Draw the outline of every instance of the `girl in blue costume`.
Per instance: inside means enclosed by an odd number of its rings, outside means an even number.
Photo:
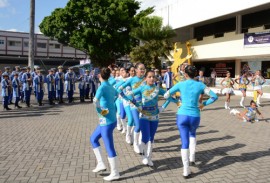
[[[93,172],[97,172],[106,170],[106,167],[102,159],[99,140],[102,136],[106,150],[108,154],[108,160],[111,168],[111,172],[109,176],[105,177],[104,176],[104,180],[110,181],[119,179],[120,177],[117,166],[118,161],[114,146],[113,135],[113,131],[116,125],[116,109],[114,103],[117,96],[117,92],[116,91],[111,84],[109,84],[108,80],[110,76],[110,72],[111,72],[109,68],[102,68],[99,78],[101,84],[96,93],[94,100],[99,119],[99,124],[91,136],[90,139],[93,149],[95,155],[97,160],[97,165]]]
[[[164,98],[168,98],[177,92],[180,92],[182,101],[182,104],[177,113],[177,125],[179,130],[182,143],[181,153],[183,165],[183,175],[185,179],[190,175],[189,162],[191,162],[191,164],[195,164],[195,158],[196,136],[196,130],[200,123],[200,108],[202,109],[203,107],[212,103],[218,99],[217,95],[212,91],[204,84],[200,82],[195,81],[194,78],[197,72],[196,67],[192,66],[187,66],[185,69],[185,77],[188,79],[173,86],[170,90],[165,93]],[[199,98],[201,94],[205,94],[211,96],[206,102],[205,100],[199,108],[198,104]]]
[[[122,129],[122,133],[126,133],[126,131],[127,125],[125,120],[126,116],[126,112],[124,108],[125,99],[124,101],[123,98],[119,95],[117,100],[118,100],[117,112],[119,116],[119,124],[117,124],[117,128],[119,126],[121,132]],[[118,88],[121,85],[127,80],[128,74],[128,73],[124,67],[123,66],[120,70],[120,74],[121,76],[119,80],[114,86],[114,88]],[[118,119],[118,116],[117,117]]]
[[[117,113],[116,111],[117,125],[117,129],[118,131],[122,131],[121,113],[121,104],[122,102],[119,97],[118,97],[116,101],[115,102]],[[118,76],[115,76],[115,77],[111,74],[110,78],[108,80],[111,85],[115,88],[115,87],[119,82],[120,81],[122,80],[122,75],[119,75],[120,73],[120,71],[116,71],[119,73]]]
[[[133,143],[132,142],[131,135],[132,127],[134,124],[132,114],[130,108],[130,106],[129,101],[126,100],[120,96],[120,101],[121,99],[120,106],[120,113],[123,130],[122,133],[125,133],[126,131],[126,142],[129,144]],[[116,84],[115,87],[115,88],[119,88],[125,81],[133,77],[134,75],[134,73],[132,77],[128,77],[127,79],[128,73],[127,69],[121,68],[122,72],[121,71],[123,79]],[[129,86],[124,89],[123,90],[124,93],[131,91],[131,86],[130,88]],[[127,116],[128,120],[128,121],[127,125],[125,121],[125,116]],[[134,67],[133,68],[134,70]]]
[[[135,67],[136,72],[136,76],[128,80],[117,89],[118,93],[121,93],[123,89],[129,86],[130,87],[134,90],[138,88],[143,84],[144,80],[145,68],[144,64],[141,63],[137,63]],[[141,151],[139,144],[140,125],[139,120],[139,113],[136,107],[137,106],[132,106],[131,109],[132,114],[134,122],[135,122],[134,137],[133,147],[134,145],[134,151],[139,154]],[[141,95],[139,94],[137,95],[135,95],[134,98],[136,101],[136,103],[140,104],[141,102]]]
[[[131,106],[129,102],[127,101],[125,101],[124,104],[124,106],[128,120],[127,123],[126,142],[129,144],[133,144],[133,140],[134,126],[134,122],[133,117],[131,111]],[[134,77],[135,75],[135,67],[131,66],[128,70],[129,70],[129,78],[127,79],[130,79]],[[130,91],[132,90],[131,87],[126,87],[126,91]]]
[[[142,134],[142,139],[141,148],[144,153],[143,160],[143,164],[151,166],[153,166],[152,158],[152,146],[154,139],[155,134],[158,126],[159,118],[158,113],[159,115],[158,100],[158,95],[164,95],[166,91],[155,85],[155,80],[156,80],[154,71],[148,71],[146,74],[146,85],[143,85],[136,89],[131,91],[132,92],[127,92],[128,94],[126,95],[136,95],[140,94],[142,97],[142,102],[140,107],[134,100],[133,103],[138,107],[141,113],[140,112],[139,124],[140,122],[140,127]],[[122,96],[125,98],[129,98],[129,96]],[[124,92],[120,94],[124,95]]]

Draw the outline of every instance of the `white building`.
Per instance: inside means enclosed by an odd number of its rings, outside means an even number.
[[[223,77],[227,69],[231,72],[233,77],[239,75],[244,64],[248,64],[251,70],[262,70],[264,76],[270,78],[270,68],[270,0],[229,0],[225,1],[207,0],[145,0],[141,2],[143,9],[150,6],[155,6],[155,10],[154,15],[163,17],[164,24],[172,26],[177,32],[177,37],[173,40],[180,43],[178,45],[185,49],[185,42],[188,41],[191,43],[191,50],[193,55],[192,60],[194,64],[199,68],[203,68],[206,72],[206,76],[209,76],[212,68],[215,68],[219,77]],[[186,50],[183,51],[182,57],[186,56]],[[245,36],[247,38],[245,43],[244,41]],[[262,32],[262,34],[257,34]]]
[[[35,60],[35,65],[39,65],[46,68],[54,67],[60,65],[70,66],[79,64],[81,60],[87,57],[86,53],[71,47],[62,45],[58,42],[47,37],[41,34],[35,34],[34,52]],[[0,31],[0,70],[5,66],[16,66],[14,65],[26,66],[28,62],[28,53],[29,33],[16,32],[4,31]]]

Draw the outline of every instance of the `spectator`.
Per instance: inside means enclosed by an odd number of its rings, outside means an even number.
[[[215,87],[216,80],[217,74],[214,68],[213,67],[211,74],[211,86]]]

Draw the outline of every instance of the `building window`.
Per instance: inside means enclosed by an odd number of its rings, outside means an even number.
[[[60,49],[60,44],[55,44],[55,49]]]
[[[46,48],[47,46],[47,44],[45,43],[37,43],[37,47],[40,48]]]
[[[16,46],[17,47],[21,46],[21,42],[19,41],[8,41],[8,45],[11,46]]]
[[[24,42],[24,47],[29,47],[29,42]]]
[[[4,44],[4,40],[0,40],[0,45],[3,45]]]

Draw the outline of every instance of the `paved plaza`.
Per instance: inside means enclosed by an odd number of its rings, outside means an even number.
[[[118,182],[136,183],[159,182],[197,182],[270,182],[270,122],[262,121],[255,123],[244,123],[235,117],[229,115],[229,110],[224,110],[224,103],[225,97],[220,97],[216,103],[206,107],[201,114],[201,123],[197,133],[197,152],[196,156],[197,166],[191,168],[193,177],[187,180],[182,178],[182,164],[180,154],[180,148],[181,142],[175,120],[175,114],[177,107],[171,103],[167,110],[160,115],[160,122],[155,138],[153,153],[154,168],[142,165],[141,156],[134,153],[132,147],[125,143],[125,136],[114,129],[114,139],[117,153],[120,160],[120,172],[121,178]],[[72,104],[56,105],[52,107],[46,105],[40,108],[35,105],[30,108],[24,108],[20,110],[0,111],[0,183],[31,182],[77,183],[84,182],[103,182],[103,178],[110,171],[96,174],[91,172],[96,163],[94,155],[89,143],[89,137],[97,124],[97,116],[93,105],[88,101],[82,104],[77,101]],[[263,99],[261,111],[268,120],[270,117],[270,99]],[[231,108],[237,108],[241,110],[238,106],[240,98],[239,96],[232,96]],[[103,157],[107,159],[102,140]]]

